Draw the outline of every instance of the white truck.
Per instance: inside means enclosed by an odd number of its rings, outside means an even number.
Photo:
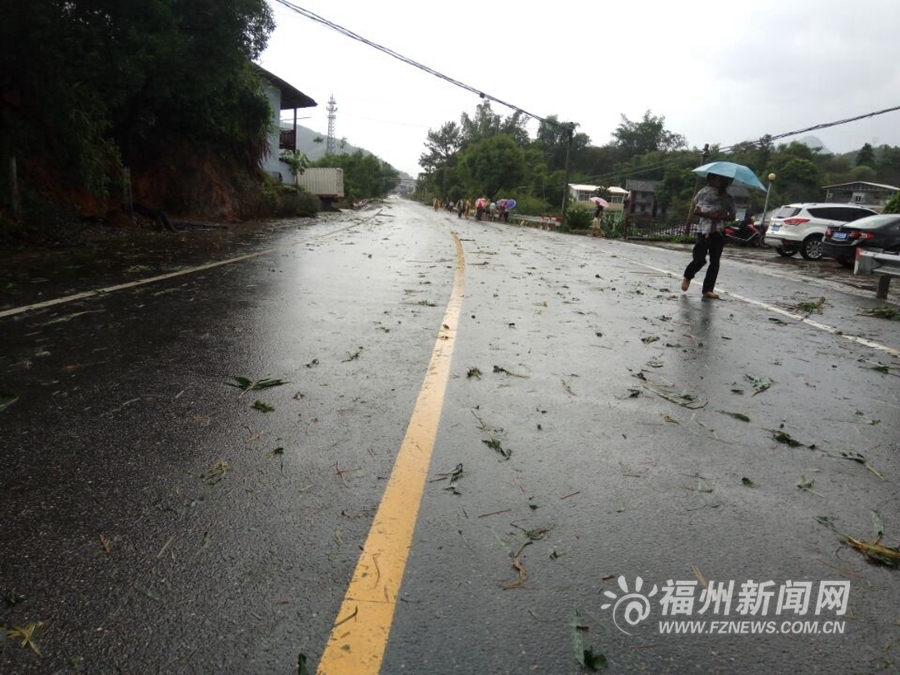
[[[325,204],[330,205],[335,202],[341,201],[344,197],[343,169],[339,168],[307,168],[297,176],[297,184],[306,191],[317,196]]]

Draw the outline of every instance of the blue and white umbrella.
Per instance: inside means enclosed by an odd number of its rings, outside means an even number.
[[[701,176],[705,176],[712,174],[723,176],[732,180],[734,184],[766,191],[766,188],[752,170],[746,166],[728,161],[716,161],[701,166],[692,170],[692,172]]]

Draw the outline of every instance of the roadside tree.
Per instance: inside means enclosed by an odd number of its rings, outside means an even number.
[[[468,194],[482,193],[494,200],[502,190],[512,191],[521,186],[524,175],[524,164],[525,154],[522,148],[518,146],[514,140],[508,136],[501,134],[490,138],[486,138],[473,144],[460,154],[460,166]]]

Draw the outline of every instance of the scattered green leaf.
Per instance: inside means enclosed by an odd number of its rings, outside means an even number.
[[[807,314],[816,313],[822,313],[822,307],[825,302],[825,296],[819,298],[816,300],[812,300],[800,302],[792,308],[795,313],[803,313]]]
[[[880,318],[891,320],[900,321],[900,311],[890,307],[884,306],[866,310],[863,313]]]
[[[841,452],[839,457],[850,460],[864,465],[868,470],[881,479],[884,480],[884,476],[868,463],[867,459],[862,454],[854,452]]]
[[[16,593],[14,589],[9,589],[0,599],[0,604],[2,604],[4,608],[11,608],[29,599],[29,597]]]
[[[251,407],[264,413],[268,413],[274,411],[275,409],[274,407],[267,404],[257,399]]]
[[[491,439],[482,440],[482,442],[492,449],[496,451],[502,455],[505,459],[509,459],[511,455],[511,451],[503,448],[502,447],[500,440],[494,437],[489,438]]]
[[[349,358],[341,360],[343,362],[348,362],[358,360],[364,347],[360,346],[356,352],[347,352]]]
[[[744,476],[741,480],[742,484],[747,487],[755,487],[755,483],[750,479]]]
[[[584,661],[583,666],[592,672],[596,672],[600,669],[606,669],[608,666],[608,662],[604,654],[594,654],[592,648],[588,648],[584,650]]]
[[[803,490],[824,498],[824,495],[812,489],[815,481],[808,479],[802,474],[800,480],[798,480],[796,484],[799,489]]]
[[[606,657],[602,654],[595,654],[592,647],[584,648],[584,635],[590,628],[582,622],[577,610],[575,610],[571,624],[571,627],[575,652],[576,660],[583,670],[594,672],[601,668],[606,668],[608,665]]]
[[[874,541],[870,542],[860,540],[840,532],[835,526],[833,517],[820,516],[816,517],[816,521],[834,531],[838,536],[839,540],[865,555],[868,559],[888,567],[896,568],[900,567],[900,548],[885,546],[880,543],[883,533],[883,522],[879,513],[873,511],[873,519],[877,533]]]
[[[6,408],[16,402],[19,398],[19,396],[13,393],[5,391],[0,390],[0,412]]]
[[[720,409],[718,412],[729,416],[738,420],[746,422],[750,422],[750,418],[746,415],[741,413],[725,411]]]
[[[253,390],[257,390],[287,384],[287,381],[277,378],[266,377],[252,382],[249,378],[234,376],[234,382],[225,382],[226,385],[239,388],[244,392]]]
[[[876,425],[880,423],[880,420],[874,420],[869,418],[861,411],[856,411],[855,415],[860,423],[872,425]]]
[[[512,372],[500,366],[494,365],[493,368],[493,373],[499,373],[504,374],[515,377],[523,378],[527,378],[528,376],[523,375]]]
[[[234,468],[225,460],[221,460],[201,475],[201,476],[205,481],[211,484],[217,483],[225,478],[227,474]]]
[[[791,447],[798,447],[804,445],[793,438],[788,434],[781,431],[773,432],[773,439],[780,443],[786,444]]]
[[[874,524],[876,535],[876,541],[880,541],[884,534],[884,523],[883,518],[879,511],[875,510],[872,510],[873,526]]]
[[[24,626],[2,627],[8,638],[12,640],[21,640],[21,646],[29,648],[36,656],[42,656],[34,640],[34,633],[44,626],[43,622],[38,622],[32,622]]]
[[[748,374],[744,377],[752,383],[754,391],[753,396],[763,392],[772,386],[773,383],[771,379],[767,377],[758,377]]]
[[[471,378],[474,377],[478,379],[481,379],[482,374],[479,368],[475,367],[471,367],[467,372],[467,378]]]

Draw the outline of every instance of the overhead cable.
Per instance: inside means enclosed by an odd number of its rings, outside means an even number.
[[[527,111],[515,105],[502,100],[469,85],[448,76],[379,44],[365,38],[310,11],[296,5],[286,0],[275,0],[280,4],[303,16],[321,24],[344,35],[376,49],[392,57],[432,75],[458,87],[477,95],[482,99],[492,101],[544,123],[559,126],[569,126],[566,124],[552,119],[548,119]]]

